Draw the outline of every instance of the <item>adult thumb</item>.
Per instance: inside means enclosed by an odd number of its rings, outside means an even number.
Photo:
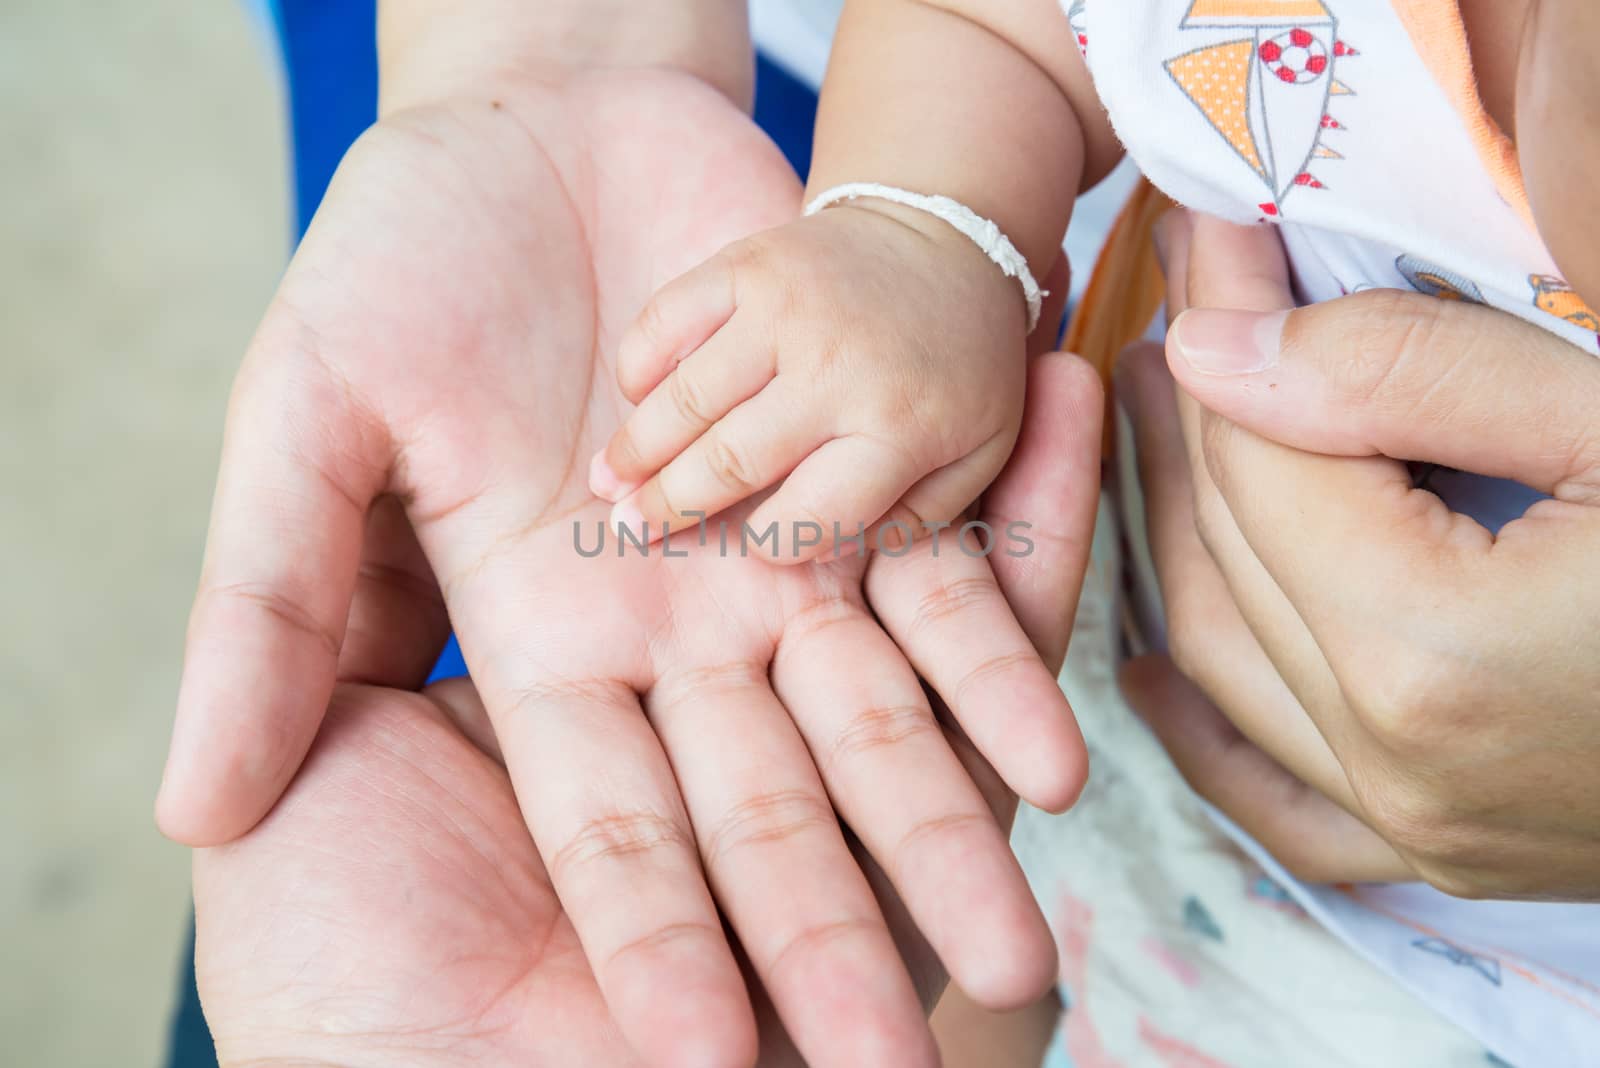
[[[1533,324],[1487,307],[1380,289],[1287,312],[1266,313],[1210,309],[1189,310],[1175,322],[1168,339],[1169,363],[1182,387],[1208,409],[1271,440],[1313,453],[1426,461],[1486,475],[1514,479],[1553,496],[1579,503],[1600,503],[1600,360]]]

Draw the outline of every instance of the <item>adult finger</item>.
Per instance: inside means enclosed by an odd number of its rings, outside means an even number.
[[[231,399],[205,561],[190,620],[171,747],[156,807],[157,820],[166,835],[195,847],[224,843],[248,831],[275,802],[304,758],[331,695],[356,581],[367,509],[387,480],[392,449],[379,417],[366,409],[289,328],[269,319],[243,366]]]
[[[1006,473],[987,497],[982,521],[919,543],[906,558],[875,557],[868,570],[867,589],[876,612],[918,672],[944,700],[967,735],[1012,788],[1040,807],[1062,811],[1076,798],[1087,771],[1087,758],[1075,720],[1055,678],[1086,566],[1098,494],[1101,394],[1097,377],[1085,363],[1070,357],[1045,357],[1033,363],[1021,438]]]
[[[1052,672],[1060,669],[1089,558],[1098,503],[1104,395],[1099,375],[1083,359],[1059,353],[1036,358],[1030,365],[1023,425],[1009,461],[983,499],[979,517],[994,530],[1020,529],[1012,524],[1026,524],[1036,549],[1021,555],[994,553],[988,558],[1001,592],[1024,633]]]
[[[651,690],[645,701],[684,795],[707,875],[722,908],[790,1035],[809,1062],[818,1064],[933,1063],[936,1058],[917,997],[863,874],[850,854],[823,784],[791,717],[774,695],[764,665],[739,661],[716,665],[675,664]]]
[[[945,702],[957,723],[1012,790],[1038,807],[1061,813],[1075,801],[1088,771],[1083,739],[1064,694],[1008,605],[984,555],[1039,551],[1031,533],[960,527],[917,545],[912,551],[926,558],[917,569],[887,569],[882,577],[867,576],[874,603],[884,627],[918,673]]]
[[[1166,387],[1157,390],[1175,398],[1193,485],[1194,526],[1226,584],[1227,600],[1234,604],[1266,656],[1335,752],[1348,755],[1365,742],[1365,734],[1348,714],[1338,680],[1310,630],[1249,545],[1213,476],[1210,443],[1228,438],[1248,439],[1254,436],[1201,407],[1190,394]],[[1182,323],[1192,307],[1218,306],[1264,310],[1293,306],[1288,265],[1275,227],[1241,226],[1210,217],[1188,213],[1181,295],[1171,298],[1184,309],[1174,324]],[[1298,774],[1308,773],[1341,804],[1354,804],[1345,776],[1334,777],[1323,746],[1310,746],[1304,715],[1286,722],[1266,711],[1283,703],[1279,701],[1245,707],[1224,704],[1239,726]],[[1173,651],[1198,682],[1215,684],[1222,669],[1204,652],[1212,646],[1211,635],[1190,628],[1185,642],[1174,642]],[[1153,361],[1145,365],[1150,378],[1167,378],[1166,369]],[[1275,496],[1280,490],[1270,483],[1256,492]],[[1201,651],[1184,647],[1198,640]],[[1264,680],[1248,680],[1259,690]],[[1156,397],[1151,410],[1162,406]]]
[[[1376,832],[1285,769],[1243,735],[1169,659],[1158,654],[1129,661],[1120,672],[1120,684],[1130,704],[1151,727],[1189,785],[1255,839],[1294,876],[1312,882],[1410,881],[1418,876]]]
[[[495,733],[515,783],[522,812],[618,1027],[641,1056],[655,1063],[675,1065],[747,1065],[755,1059],[756,1035],[750,1002],[702,872],[694,834],[672,770],[631,686],[617,679],[565,679],[528,685],[504,715],[494,716]]]
[[[1134,346],[1119,359],[1118,397],[1133,424],[1137,462],[1151,552],[1165,611],[1168,647],[1183,669],[1250,739],[1298,777],[1354,812],[1358,803],[1338,759],[1262,645],[1275,637],[1251,627],[1218,560],[1249,555],[1235,540],[1209,549],[1199,535],[1194,469],[1183,440],[1173,388],[1159,346],[1152,343]],[[1282,595],[1257,584],[1252,591],[1255,602]],[[1279,619],[1284,628],[1305,631],[1297,619]],[[1224,529],[1223,521],[1213,521],[1214,530]]]
[[[1394,291],[1371,291],[1285,313],[1258,314],[1198,309],[1175,326],[1169,347],[1174,375],[1204,406],[1269,439],[1310,452],[1344,456],[1382,456],[1427,461],[1487,475],[1516,479],[1553,496],[1582,503],[1600,503],[1600,428],[1593,416],[1600,403],[1600,372],[1589,355],[1532,324],[1490,308]]]
[[[825,597],[790,619],[771,665],[772,683],[804,737],[836,808],[884,870],[956,982],[983,1003],[999,1008],[1026,1004],[1048,987],[1055,970],[1048,930],[998,823],[946,741],[918,680],[889,636],[858,604]]]

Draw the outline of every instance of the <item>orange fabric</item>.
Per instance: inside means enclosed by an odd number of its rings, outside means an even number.
[[[1404,25],[1420,57],[1466,125],[1482,163],[1503,199],[1512,206],[1531,229],[1535,226],[1514,144],[1484,109],[1476,83],[1466,31],[1457,0],[1392,0],[1392,8]]]
[[[1107,387],[1107,397],[1111,397],[1110,378],[1117,357],[1126,346],[1142,337],[1165,298],[1165,283],[1152,240],[1154,224],[1174,203],[1142,177],[1118,216],[1095,263],[1086,290],[1069,323],[1064,348],[1088,361],[1100,374]],[[1113,420],[1106,419],[1105,453],[1111,454]]]

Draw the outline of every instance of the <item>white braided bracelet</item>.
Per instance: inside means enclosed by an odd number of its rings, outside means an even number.
[[[804,208],[804,215],[810,216],[838,203],[860,198],[874,198],[908,207],[941,219],[973,242],[1009,277],[1018,279],[1026,302],[1028,317],[1028,333],[1032,333],[1040,319],[1043,299],[1049,293],[1041,290],[1030,270],[1026,260],[995,223],[980,216],[959,202],[945,196],[928,196],[889,186],[872,183],[849,183],[832,188],[819,195]]]

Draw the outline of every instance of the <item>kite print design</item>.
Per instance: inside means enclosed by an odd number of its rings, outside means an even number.
[[[1425,938],[1416,940],[1411,943],[1412,947],[1420,951],[1441,957],[1457,967],[1469,968],[1496,987],[1502,986],[1501,966],[1498,960],[1472,953],[1439,938]]]
[[[1487,304],[1480,288],[1471,280],[1460,274],[1419,259],[1408,254],[1403,254],[1395,260],[1395,268],[1417,292],[1443,299],[1478,304]]]
[[[1247,35],[1198,47],[1167,60],[1163,65],[1173,81],[1213,128],[1266,187],[1268,198],[1257,206],[1268,218],[1281,218],[1284,200],[1297,189],[1324,189],[1323,182],[1310,171],[1312,160],[1340,160],[1344,155],[1322,142],[1327,131],[1346,129],[1329,112],[1330,99],[1354,92],[1333,74],[1337,61],[1360,54],[1337,37],[1337,19],[1321,0],[1193,0],[1179,26],[1181,30],[1241,30]]]
[[[1088,37],[1086,23],[1086,0],[1071,0],[1066,12],[1075,40],[1080,52],[1086,59],[1088,54]]]

